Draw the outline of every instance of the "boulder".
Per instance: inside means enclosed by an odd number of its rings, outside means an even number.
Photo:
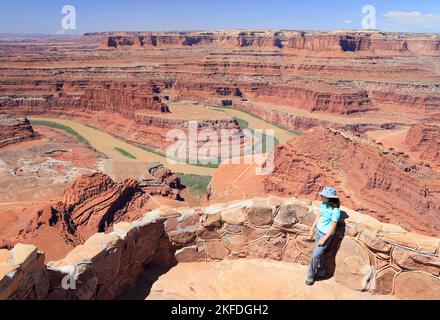
[[[242,250],[244,243],[244,239],[242,235],[229,234],[225,234],[222,238],[223,243],[226,248],[233,252],[239,252]]]
[[[226,248],[221,240],[213,241],[206,241],[205,244],[207,258],[213,260],[223,260],[228,253],[228,249]]]
[[[265,235],[267,230],[265,229],[253,227],[253,226],[249,224],[244,224],[246,225],[242,226],[242,232],[244,240],[247,243],[255,240],[264,236]]]
[[[290,227],[294,225],[294,224],[298,222],[297,214],[296,212],[293,204],[282,205],[278,210],[277,213],[274,219],[274,223],[282,227]]]
[[[253,203],[250,207],[248,207],[246,211],[248,216],[248,221],[253,224],[259,226],[265,226],[270,225],[273,221],[273,207],[267,204],[263,203],[255,202],[257,203]]]
[[[231,233],[236,234],[241,233],[242,229],[242,226],[238,225],[226,224],[224,226],[224,231],[228,232],[226,233]]]
[[[168,232],[168,235],[170,240],[174,246],[179,247],[187,246],[193,244],[196,239],[197,235],[197,232],[195,227],[187,227],[183,228],[174,230]]]
[[[363,231],[359,237],[359,240],[369,247],[373,252],[389,253],[391,249],[391,245],[382,239],[373,235],[369,232],[367,231]]]
[[[350,223],[345,223],[344,234],[344,236],[348,236],[355,237],[359,234],[360,231],[358,226],[356,224]]]
[[[371,279],[374,270],[370,263],[369,253],[355,240],[346,236],[342,241],[338,251],[337,250],[335,261],[336,265],[335,274],[335,280],[343,285],[355,290],[365,291],[369,289]]]
[[[15,245],[13,249],[10,252],[10,258],[9,262],[18,265],[20,265],[21,269],[26,269],[32,262],[36,260],[38,253],[37,249],[34,245],[30,245],[20,244],[20,243]]]
[[[301,224],[305,225],[309,227],[311,227],[314,223],[316,219],[317,213],[315,213],[314,209],[311,207],[310,209],[301,220]],[[319,212],[319,209],[317,209],[318,211],[316,212]]]
[[[308,236],[310,232],[310,227],[306,225],[297,223],[293,227],[289,229],[289,232],[303,236]]]
[[[259,240],[257,241],[246,245],[246,251],[248,252],[248,256],[253,258],[266,259],[281,260],[282,254],[282,250],[279,248],[275,247],[268,243],[264,240]]]
[[[314,240],[311,240],[307,237],[300,237],[300,236],[295,239],[295,240],[297,247],[302,254],[307,256],[310,257],[312,256],[314,248]]]
[[[204,228],[203,227],[197,230],[197,237],[200,239],[205,240],[220,239],[220,234],[217,229],[212,227],[208,227]]]
[[[224,209],[221,213],[222,220],[226,223],[228,224],[235,225],[240,225],[247,221],[247,213],[243,208],[239,206],[234,206],[236,207],[228,208]]]
[[[193,245],[193,246],[183,248],[177,251],[176,251],[175,255],[176,259],[179,263],[186,262],[203,262],[206,260],[205,257],[205,252],[204,248],[197,245]]]
[[[287,242],[287,235],[283,233],[280,234],[274,237],[266,237],[266,241],[270,243],[272,245],[278,248],[283,249]]]
[[[213,214],[208,214],[202,223],[203,227],[207,228],[208,227],[221,228],[222,224],[222,218],[220,213],[217,213]]]
[[[294,263],[298,263],[298,259],[301,254],[301,253],[297,247],[295,240],[291,239],[291,241],[290,239],[285,247],[284,247],[282,255],[282,261]]]

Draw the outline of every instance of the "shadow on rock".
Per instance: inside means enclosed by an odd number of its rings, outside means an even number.
[[[339,222],[332,242],[330,245],[326,254],[326,268],[327,274],[324,280],[331,279],[334,275],[336,267],[336,256],[340,247],[342,241],[345,235],[346,225],[345,220],[349,217],[346,211],[341,211],[340,221]]]

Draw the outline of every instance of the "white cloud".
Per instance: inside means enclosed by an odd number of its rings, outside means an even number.
[[[411,12],[393,11],[389,11],[388,13],[384,14],[385,17],[395,19],[402,19],[406,20],[411,19],[417,19],[423,16],[420,12],[416,11]]]
[[[436,14],[430,13],[424,14],[418,11],[404,12],[406,11],[390,11],[383,15],[387,20],[387,22],[398,24],[410,25],[415,27],[430,28],[440,28],[440,14]]]
[[[350,20],[345,20],[344,23],[347,24],[352,24],[352,21]]]

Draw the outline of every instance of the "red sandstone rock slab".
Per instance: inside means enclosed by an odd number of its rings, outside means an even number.
[[[220,262],[198,263],[184,263],[178,265],[162,276],[154,283],[147,300],[164,299],[268,299],[272,300],[281,299],[328,299],[332,300],[349,299],[395,299],[391,296],[373,295],[351,290],[334,281],[333,279],[317,282],[312,286],[305,286],[304,282],[307,266],[271,260],[238,259],[240,260],[225,260]]]
[[[187,247],[181,249],[176,252],[175,256],[177,260],[179,263],[194,262],[205,262],[206,258],[205,255],[205,251],[200,249],[196,244],[195,246]]]
[[[246,209],[246,212],[248,217],[248,221],[253,224],[257,226],[262,226],[269,225],[272,223],[273,219],[273,207],[266,204],[267,203],[261,204],[256,203],[258,204],[254,204]]]
[[[386,268],[378,273],[376,276],[375,281],[373,288],[373,293],[378,294],[388,295],[393,293],[394,284],[394,280],[396,275],[396,272],[391,268]]]
[[[241,251],[242,250],[245,243],[244,239],[242,235],[228,234],[224,234],[226,235],[222,236],[222,241],[225,247],[231,251],[236,253]]]
[[[355,290],[368,290],[370,284],[369,281],[369,275],[371,272],[370,258],[366,250],[356,241],[350,238],[344,238],[336,255],[336,263],[337,267],[335,273],[335,280],[344,285]]]
[[[440,258],[437,256],[422,254],[417,252],[396,247],[392,251],[393,262],[402,268],[406,270],[422,270],[426,272],[430,273],[436,276],[440,276]]]
[[[371,234],[367,231],[363,231],[359,237],[359,240],[363,242],[365,244],[372,250],[376,252],[387,253],[389,253],[391,249],[391,245],[383,240]]]
[[[432,300],[436,300],[440,299],[440,279],[434,277],[430,275],[424,273],[414,272],[403,272],[396,277],[395,284],[395,295],[400,299],[406,299],[419,300],[423,299]]]
[[[209,241],[205,242],[207,258],[209,259],[220,260],[224,259],[224,258],[228,253],[228,249],[226,248],[221,240],[216,241],[216,240],[212,241]]]

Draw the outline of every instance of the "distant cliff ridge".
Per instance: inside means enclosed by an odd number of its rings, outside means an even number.
[[[275,31],[264,30],[260,31],[227,31],[205,32],[147,32],[125,33],[103,33],[102,48],[136,48],[200,46],[250,47],[258,47],[300,50],[348,52],[388,52],[424,55],[440,55],[440,36],[428,34],[423,35],[399,33],[389,33],[366,31],[344,31],[322,32],[288,31]],[[85,34],[89,36],[99,34]]]

